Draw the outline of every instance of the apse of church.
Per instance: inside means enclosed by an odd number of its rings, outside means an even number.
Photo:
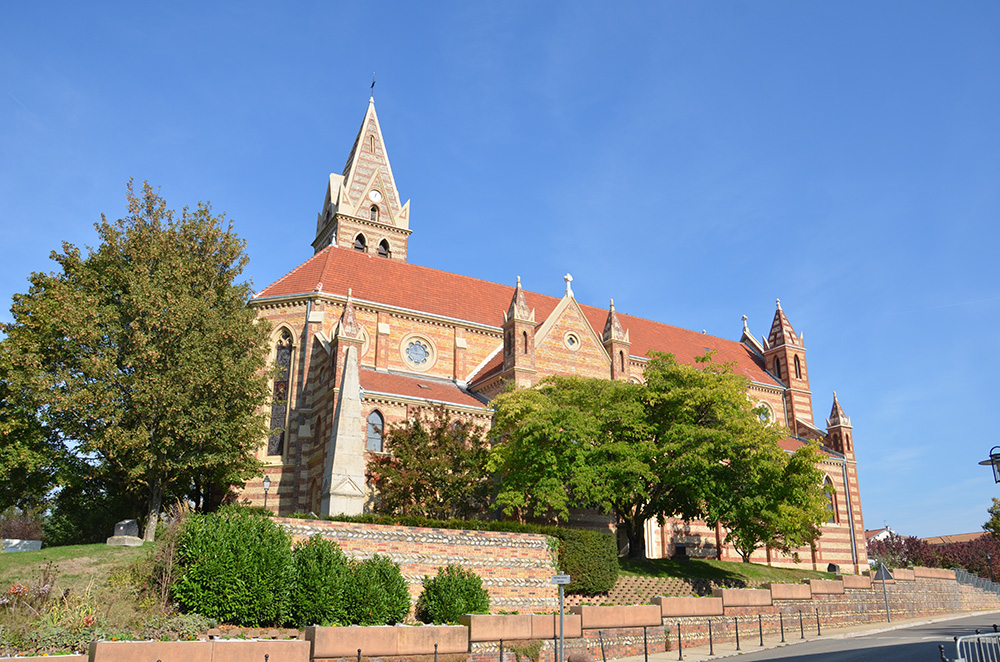
[[[829,562],[857,571],[867,566],[852,426],[835,394],[825,430],[814,423],[805,343],[778,301],[768,336],[754,337],[744,317],[741,339],[728,340],[617,312],[613,301],[602,307],[577,302],[569,273],[562,276],[565,290],[560,298],[528,290],[515,273],[507,286],[413,264],[408,249],[410,203],[400,197],[374,104],[371,99],[342,173],[330,174],[312,245],[313,255],[256,295],[249,304],[272,325],[273,358],[279,369],[272,388],[271,432],[260,449],[272,487],[268,505],[280,512],[363,513],[372,499],[364,480],[365,454],[383,451],[381,440],[386,428],[438,405],[487,427],[491,418],[487,403],[510,382],[527,388],[549,375],[566,374],[641,382],[649,351],[671,352],[679,361],[691,363],[709,346],[749,381],[748,395],[765,406],[768,418],[792,432],[781,444],[788,452],[809,441],[819,441],[823,454],[822,468],[831,487],[830,516],[816,550],[798,550],[799,558],[824,570]],[[733,549],[723,544],[724,533],[700,523],[669,520],[662,526],[650,521],[646,535],[648,557],[671,556],[683,547],[687,554],[739,560]],[[751,560],[792,565],[793,559],[761,550]],[[263,501],[262,487],[251,482],[244,494],[253,501]]]

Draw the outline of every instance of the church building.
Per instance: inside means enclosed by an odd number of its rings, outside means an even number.
[[[571,375],[641,382],[649,351],[671,352],[679,362],[691,363],[709,349],[748,380],[748,395],[766,407],[770,420],[791,430],[783,445],[788,452],[813,439],[821,444],[825,481],[832,489],[830,516],[816,550],[804,548],[795,554],[802,566],[824,569],[832,562],[848,573],[868,568],[851,422],[834,396],[825,429],[814,422],[805,346],[778,301],[768,337],[754,338],[744,317],[741,339],[730,340],[616,312],[614,302],[600,308],[576,301],[568,273],[562,298],[538,294],[523,287],[518,276],[507,286],[414,264],[409,261],[410,205],[400,197],[372,99],[342,173],[330,175],[324,202],[318,215],[312,256],[254,296],[249,305],[272,324],[272,358],[280,370],[272,383],[271,433],[260,451],[271,482],[269,504],[279,513],[355,514],[365,512],[372,498],[365,482],[365,454],[384,452],[383,436],[388,427],[438,406],[488,427],[492,416],[487,404],[509,383],[528,388],[548,375]],[[739,561],[740,556],[722,542],[726,533],[700,523],[669,520],[662,526],[650,521],[646,532],[647,556],[654,558],[679,554]],[[783,566],[797,563],[794,558],[759,550],[751,560]],[[262,482],[247,483],[243,495],[256,504],[264,500]]]

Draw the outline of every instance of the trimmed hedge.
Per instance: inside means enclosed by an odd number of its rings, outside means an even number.
[[[616,537],[610,532],[568,528],[549,525],[525,524],[507,520],[437,520],[416,516],[375,515],[371,514],[351,516],[343,515],[317,518],[308,514],[296,513],[290,517],[302,519],[315,519],[366,524],[464,530],[538,534],[552,537],[559,541],[557,566],[560,572],[571,576],[572,582],[566,589],[572,593],[598,593],[610,591],[614,586],[619,573]]]
[[[464,614],[489,614],[489,594],[483,587],[480,577],[471,571],[456,565],[450,565],[438,569],[438,574],[432,578],[425,575],[423,581],[423,590],[417,602],[415,613],[417,619],[424,623],[445,624],[458,624]]]
[[[306,540],[298,542],[293,549],[294,579],[291,597],[292,620],[296,626],[301,628],[310,625],[329,625],[342,624],[345,619],[342,606],[342,594],[352,571],[352,563],[343,553],[336,542],[315,535]]]
[[[341,595],[340,611],[343,625],[390,625],[404,621],[409,612],[411,604],[407,584],[400,571],[399,566],[388,557],[376,554],[362,563],[352,563],[352,571],[348,577]]]
[[[227,507],[214,514],[193,514],[185,519],[178,543],[177,559],[184,572],[172,588],[172,594],[185,611],[198,613],[206,617],[240,626],[282,626],[290,616],[290,597],[293,563],[289,536],[269,518],[238,507]]]

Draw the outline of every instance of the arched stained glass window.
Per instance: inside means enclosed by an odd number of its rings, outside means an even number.
[[[281,456],[284,452],[290,397],[290,386],[294,351],[292,334],[284,328],[276,344],[275,359],[277,374],[274,379],[269,429],[270,433],[267,446],[267,456]]]
[[[383,452],[384,418],[378,410],[374,410],[368,417],[367,422],[366,450],[374,452]]]

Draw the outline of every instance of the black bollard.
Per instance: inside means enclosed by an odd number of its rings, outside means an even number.
[[[503,662],[503,654],[504,650],[503,645],[503,641],[502,637],[499,641],[499,662]]]
[[[269,656],[269,654],[265,654],[264,658],[264,662],[268,662]]]
[[[438,662],[438,643],[434,643],[434,662]]]
[[[979,662],[988,659],[984,656],[984,652],[982,644],[982,640],[977,638],[978,658]],[[978,629],[977,628],[976,633],[978,636],[980,633]]]
[[[740,643],[738,625],[738,618],[734,616],[735,638],[736,646],[736,650],[739,651],[740,649]]]
[[[361,649],[357,649],[357,662],[361,662]]]
[[[682,648],[683,650],[682,641],[682,634],[681,623],[682,622],[678,621],[677,626],[677,632],[678,654],[678,660],[682,660]]]
[[[647,627],[643,625],[644,654],[645,662],[649,662],[648,653]]]
[[[758,614],[759,635],[760,645],[762,647],[764,646],[763,637],[762,622],[762,618],[761,614]]]
[[[714,656],[714,647],[712,629],[712,623],[710,619],[708,621],[708,629],[710,644],[710,656]]]
[[[801,639],[804,639],[804,631],[803,616],[801,611],[799,611],[800,623],[800,631]]]
[[[785,635],[783,625],[783,613],[779,611],[779,621],[781,636],[781,642],[785,644]]]
[[[819,611],[817,607],[816,613],[817,627],[817,632],[818,636],[822,636],[821,630],[820,617]]]
[[[599,638],[602,656],[602,661],[607,662],[607,661],[603,639],[603,633],[599,629]]]

